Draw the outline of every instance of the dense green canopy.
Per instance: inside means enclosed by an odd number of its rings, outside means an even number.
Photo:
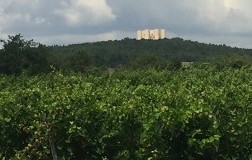
[[[228,67],[241,68],[239,67],[250,65],[252,61],[251,57],[252,53],[251,49],[232,48],[225,45],[218,45],[195,42],[188,40],[184,40],[180,38],[176,38],[159,40],[137,40],[128,38],[121,40],[97,42],[90,43],[76,44],[65,46],[46,46],[33,42],[32,40],[28,41],[24,40],[20,34],[13,36],[9,36],[9,40],[1,40],[4,44],[2,50],[0,50],[0,73],[9,74],[19,74],[24,71],[34,74],[47,72],[51,68],[68,71],[85,72],[90,69],[97,68],[121,68],[134,69],[153,68],[173,70],[181,67],[180,62],[195,62],[204,63],[206,62],[219,67]]]

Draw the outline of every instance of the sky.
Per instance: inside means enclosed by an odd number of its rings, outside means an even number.
[[[167,34],[167,38],[179,37],[184,39],[208,43],[219,44],[224,44],[235,47],[248,48],[252,48],[252,12],[251,8],[252,4],[252,0],[0,0],[0,39],[6,39],[8,35],[14,35],[20,33],[26,39],[34,39],[34,41],[49,45],[79,43],[122,39],[127,37],[132,38],[136,38],[136,31],[142,29],[166,29]]]

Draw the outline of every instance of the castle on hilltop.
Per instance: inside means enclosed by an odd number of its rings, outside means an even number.
[[[152,30],[146,29],[144,30],[138,30],[137,33],[137,40],[145,39],[149,39],[154,40],[162,39],[166,38],[166,33],[165,29],[156,29]]]

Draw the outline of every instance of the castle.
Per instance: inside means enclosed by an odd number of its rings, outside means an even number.
[[[166,38],[166,31],[163,29],[156,29],[152,30],[146,29],[145,30],[141,30],[137,31],[137,40],[145,39],[149,39],[154,40],[162,39]]]

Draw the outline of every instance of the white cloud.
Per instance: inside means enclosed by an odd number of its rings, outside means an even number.
[[[64,43],[91,41],[107,39],[120,39],[126,37],[130,37],[135,38],[135,31],[142,28],[163,28],[167,29],[169,35],[195,40],[214,43],[225,43],[240,46],[252,46],[247,42],[252,42],[252,12],[251,8],[252,4],[252,0],[160,0],[156,1],[150,0],[56,0],[0,0],[0,36],[20,33],[26,38],[31,39],[36,37],[40,37],[43,43],[50,44],[59,44],[64,41]]]
[[[66,20],[68,24],[72,26],[87,25],[97,25],[110,21],[115,20],[116,16],[113,14],[112,10],[107,4],[105,0],[71,0],[69,1],[62,1],[61,4],[61,8],[55,10],[55,13],[62,17]]]
[[[246,0],[239,0],[241,1],[233,0],[222,0],[224,1],[216,0],[210,0],[204,1],[194,0],[197,1],[197,7],[193,6],[191,6],[192,10],[196,10],[199,16],[198,22],[205,23],[210,27],[211,27],[211,30],[219,30],[222,32],[228,33],[228,32],[232,33],[241,32],[251,32],[252,24],[250,23],[252,19],[252,11],[245,6],[244,3]],[[249,2],[249,1],[246,2],[247,6]]]
[[[10,0],[6,1],[1,1],[0,4],[0,31],[3,31],[10,30],[10,28],[14,28],[24,26],[24,27],[28,26],[33,27],[33,25],[41,24],[46,22],[46,19],[42,17],[37,13],[36,9],[38,9],[40,5],[39,0]],[[14,31],[12,32],[16,32],[18,31]],[[8,31],[11,32],[13,31]]]

